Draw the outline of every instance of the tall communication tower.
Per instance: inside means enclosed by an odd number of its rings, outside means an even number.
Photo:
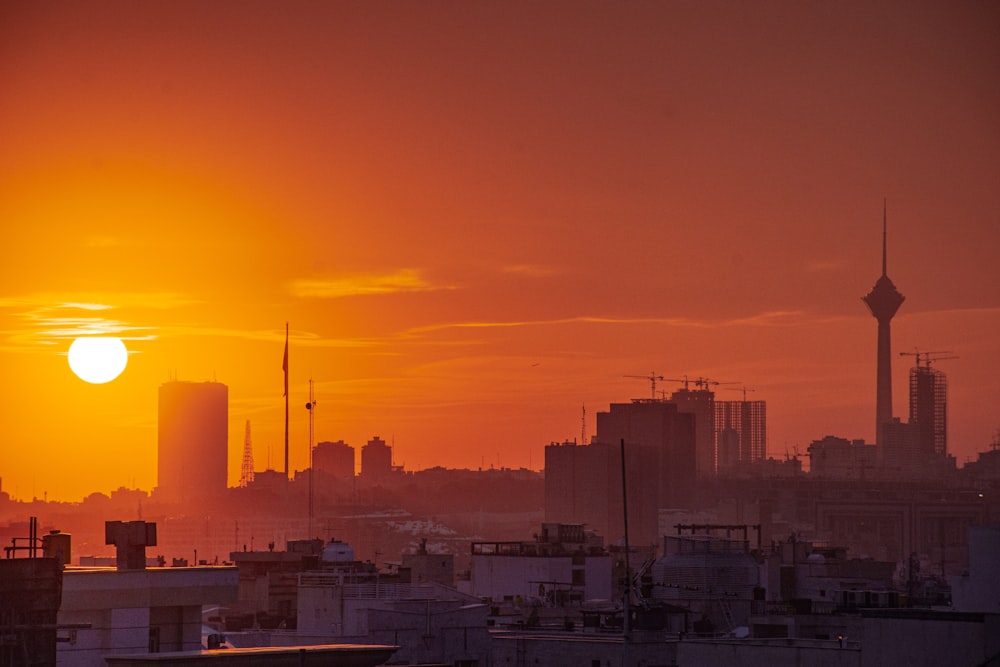
[[[245,438],[241,470],[241,474],[239,483],[240,487],[245,487],[254,480],[254,468],[250,421],[247,419],[245,429]]]
[[[886,207],[884,201],[883,219],[882,274],[868,294],[862,298],[877,321],[877,381],[876,404],[876,444],[884,444],[881,433],[883,424],[892,422],[891,350],[891,337],[890,322],[905,299],[887,275],[887,246]]]

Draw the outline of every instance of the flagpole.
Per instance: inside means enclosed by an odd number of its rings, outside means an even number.
[[[288,374],[288,354],[289,350],[288,343],[288,322],[286,322],[286,336],[283,367],[284,373],[285,422],[284,423],[284,473],[287,482],[289,473],[289,419]]]

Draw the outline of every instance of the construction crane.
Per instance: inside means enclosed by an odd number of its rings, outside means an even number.
[[[689,388],[689,384],[692,380],[691,381],[686,374],[683,379],[673,378],[669,378],[665,379],[666,381],[683,383],[683,387],[686,392]],[[695,379],[694,382],[698,382]]]
[[[736,387],[728,388],[731,390],[742,391],[743,397],[743,402],[747,402],[747,392],[754,392],[757,390],[754,388],[750,388],[744,385],[741,387]],[[737,383],[726,383],[729,384],[739,384]]]
[[[691,378],[685,375],[683,379],[671,378],[666,378],[667,381],[683,383],[683,389],[688,392],[690,384],[693,384],[696,390],[708,390],[710,386],[726,385],[733,384],[741,384],[737,382],[722,382],[703,377]]]
[[[652,399],[656,400],[656,384],[657,380],[664,381],[665,377],[656,374],[655,372],[651,372],[648,376],[632,375],[626,375],[622,377],[637,379],[643,379],[651,382]]]
[[[700,377],[694,380],[695,386],[704,389],[708,389],[709,386],[730,385],[737,384],[741,384],[738,382],[728,382],[712,380],[704,377]]]
[[[949,351],[936,351],[922,352],[916,349],[912,352],[899,352],[900,356],[911,356],[915,357],[915,366],[920,367],[921,357],[923,357],[925,368],[930,368],[932,361],[937,361],[955,359],[960,358],[956,355],[954,355]],[[931,356],[933,355],[951,355],[949,356]]]

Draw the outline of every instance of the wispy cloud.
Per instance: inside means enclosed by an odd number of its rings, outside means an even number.
[[[748,326],[759,327],[781,327],[798,326],[806,323],[813,324],[820,321],[829,321],[831,317],[818,317],[800,310],[768,311],[741,318],[720,320],[681,318],[590,316],[580,316],[568,318],[514,321],[481,321],[455,322],[427,325],[406,330],[403,335],[418,335],[448,329],[477,329],[589,324],[626,325],[639,325],[648,324],[677,327],[698,328],[714,328]]]
[[[434,284],[425,279],[418,270],[402,269],[392,273],[380,274],[361,274],[346,276],[295,280],[288,287],[293,296],[304,298],[336,298],[350,296],[389,294],[404,292],[429,291],[455,288],[451,286]]]
[[[12,321],[24,323],[2,332],[15,347],[21,347],[40,344],[51,345],[67,339],[85,336],[115,336],[128,340],[148,340],[156,337],[155,328],[104,315],[112,311],[138,308],[169,309],[198,303],[197,301],[179,294],[170,292],[130,293],[45,293],[0,297],[0,310],[8,311]]]
[[[24,308],[41,310],[46,309],[76,308],[87,310],[105,310],[135,307],[162,309],[171,309],[201,303],[197,299],[174,292],[87,292],[85,293],[42,293],[13,296],[0,297],[0,309]]]

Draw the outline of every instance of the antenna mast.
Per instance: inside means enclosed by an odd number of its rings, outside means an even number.
[[[289,393],[288,389],[289,381],[289,332],[288,323],[286,320],[286,337],[283,361],[284,383],[285,414],[284,433],[284,473],[287,482],[289,471]]]
[[[245,438],[242,462],[240,482],[240,487],[245,487],[254,480],[254,468],[253,453],[251,437],[251,430],[250,421],[247,419],[245,429]]]
[[[309,401],[306,405],[306,408],[309,412],[309,491],[308,524],[308,536],[311,540],[313,533],[314,505],[314,465],[313,461],[314,441],[314,419],[316,403],[313,391],[313,381],[310,377],[309,384]]]
[[[886,200],[884,197],[883,222],[883,243],[882,264],[883,276],[887,276],[887,231]]]

